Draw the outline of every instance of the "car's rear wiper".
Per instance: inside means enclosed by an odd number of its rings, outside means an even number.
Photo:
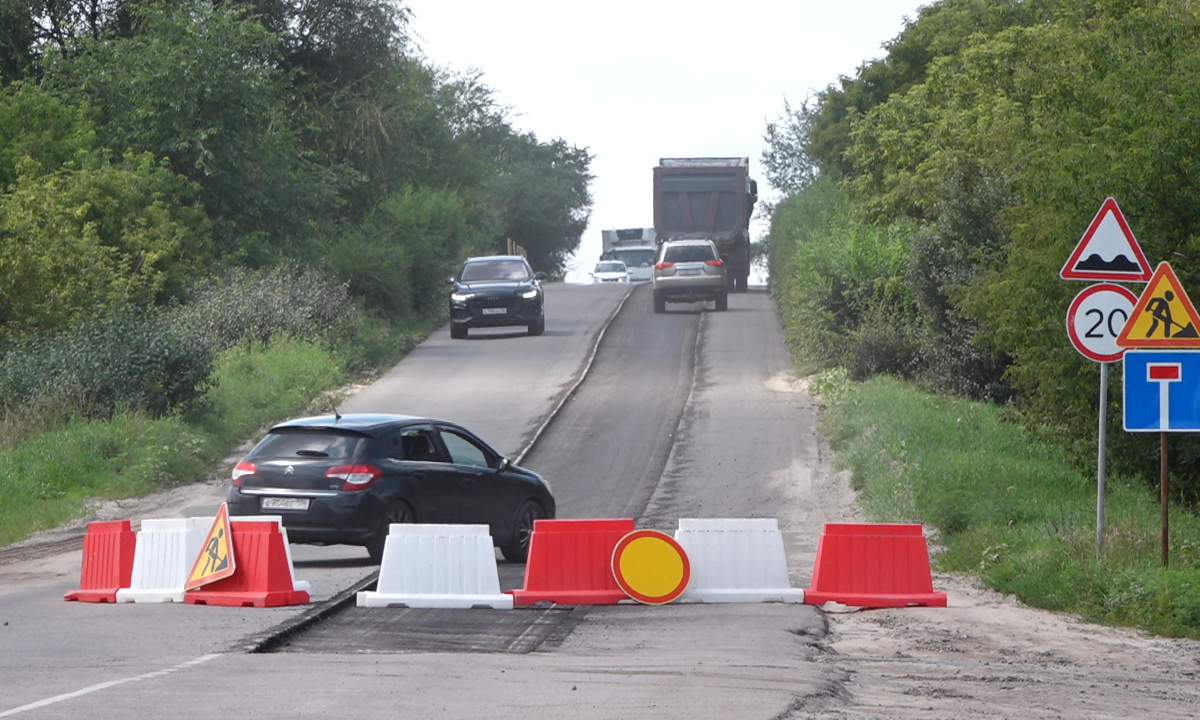
[[[323,451],[313,450],[297,450],[295,454],[299,456],[312,457],[329,457],[328,453]]]

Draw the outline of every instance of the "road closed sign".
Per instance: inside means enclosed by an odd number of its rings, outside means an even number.
[[[1133,292],[1119,285],[1108,283],[1098,283],[1088,287],[1076,295],[1069,308],[1066,319],[1067,330],[1072,344],[1079,353],[1096,362],[1114,362],[1122,359],[1125,349],[1117,344],[1117,340],[1130,317],[1138,299]]]

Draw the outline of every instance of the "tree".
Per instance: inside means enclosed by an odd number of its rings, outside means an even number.
[[[502,249],[505,239],[512,239],[526,249],[531,266],[555,277],[563,275],[568,260],[578,247],[587,224],[591,205],[589,167],[592,157],[587,150],[568,145],[562,138],[541,144],[531,132],[510,135],[502,144],[494,176],[487,187],[487,200],[496,214],[501,235],[496,238],[496,250]]]

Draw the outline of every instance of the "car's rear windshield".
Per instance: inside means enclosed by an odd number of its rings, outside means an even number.
[[[497,260],[493,261],[483,261],[466,263],[462,271],[461,280],[465,282],[489,280],[522,280],[529,279],[530,275],[525,264],[518,260]]]
[[[354,433],[337,432],[326,429],[317,430],[297,428],[284,428],[270,432],[251,452],[250,457],[266,459],[322,458],[345,460],[355,456],[360,444],[366,440],[364,436]]]
[[[677,246],[670,246],[665,249],[664,256],[664,261],[677,263],[686,262],[705,262],[714,259],[714,254],[712,248],[706,245],[681,245]]]

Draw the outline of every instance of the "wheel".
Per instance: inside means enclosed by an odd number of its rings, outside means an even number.
[[[656,292],[654,295],[654,311],[657,313],[664,313],[666,308],[666,303],[664,298],[660,294]]]
[[[748,276],[742,275],[736,279],[736,292],[746,292],[748,288]]]
[[[530,543],[533,532],[535,520],[547,517],[541,505],[533,501],[526,501],[520,508],[515,518],[513,535],[509,545],[501,547],[502,554],[506,561],[514,563],[523,563],[527,561]]]
[[[390,506],[385,514],[381,519],[375,534],[369,541],[366,547],[371,560],[376,563],[381,563],[390,525],[394,523],[411,523],[414,517],[410,508],[405,503],[401,502]]]
[[[452,323],[450,327],[450,334],[453,339],[462,339],[467,337],[468,331],[468,327],[464,325],[457,325]]]
[[[728,308],[728,293],[720,293],[716,298],[715,302],[717,311],[726,311]]]
[[[528,334],[532,336],[539,336],[544,333],[545,325],[545,320],[544,315],[534,322],[528,325]]]

